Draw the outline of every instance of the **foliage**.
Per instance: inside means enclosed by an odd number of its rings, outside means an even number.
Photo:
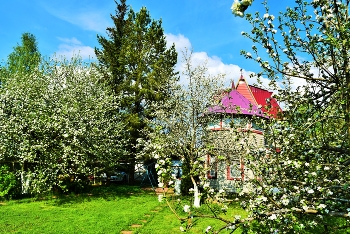
[[[161,20],[152,20],[149,13],[146,8],[141,8],[140,12],[136,13],[127,5],[125,0],[121,0],[120,3],[116,2],[116,14],[111,16],[115,26],[107,28],[108,39],[102,36],[98,36],[98,41],[102,48],[100,49],[96,48],[95,52],[99,62],[99,69],[103,72],[105,81],[109,84],[115,95],[121,96],[121,105],[119,110],[125,120],[127,137],[131,140],[128,147],[129,157],[125,158],[131,165],[130,180],[133,180],[133,165],[137,151],[137,140],[146,138],[142,130],[149,127],[147,122],[152,112],[151,103],[160,101],[169,97],[169,84],[176,78],[174,68],[177,61],[177,55],[174,45],[167,49],[166,42]]]
[[[42,61],[41,69],[37,68],[24,73],[11,73],[0,92],[1,109],[0,116],[1,139],[0,154],[0,161],[11,162],[15,164],[16,172],[21,179],[22,193],[41,193],[55,188],[64,191],[80,189],[87,185],[87,176],[95,172],[95,167],[102,169],[116,164],[116,160],[123,155],[124,140],[121,138],[122,126],[115,112],[118,107],[118,101],[100,81],[102,76],[90,65],[85,65],[78,58],[70,61],[52,59],[47,61]]]
[[[222,143],[220,149],[228,149],[219,153],[224,157],[231,153],[235,157],[237,153],[246,162],[250,162],[249,167],[254,176],[241,183],[237,183],[236,192],[245,199],[241,205],[250,214],[246,219],[238,218],[225,219],[226,224],[222,227],[230,227],[233,232],[240,226],[245,233],[258,231],[264,233],[344,233],[349,229],[350,201],[349,193],[350,137],[350,97],[349,48],[348,9],[350,1],[341,1],[321,0],[307,1],[295,0],[295,6],[289,8],[277,18],[269,12],[268,3],[264,2],[266,13],[246,14],[246,18],[252,26],[251,33],[243,32],[254,43],[251,52],[241,51],[244,56],[260,64],[263,70],[255,75],[259,77],[266,76],[270,79],[270,90],[277,90],[277,98],[286,108],[281,118],[253,118],[254,122],[264,130],[265,148],[256,147],[244,131],[234,131],[228,133],[234,137],[210,138],[218,142],[223,139],[239,140],[239,144]],[[197,119],[198,113],[205,113],[204,109],[190,109],[196,105],[181,106],[182,113],[176,111],[177,103],[165,103],[173,109],[174,117],[168,113],[157,112],[157,126],[162,126],[160,134],[153,136],[154,156],[158,158],[160,175],[168,175],[172,173],[167,168],[171,155],[179,156],[184,162],[188,161],[193,169],[189,174],[193,176],[199,175],[204,187],[208,187],[203,176],[208,169],[202,166],[203,156],[218,146],[202,144],[211,137],[200,138],[205,135],[203,130],[206,123],[201,118]],[[180,95],[174,97],[174,102],[197,104],[197,99],[192,96]],[[201,195],[209,200],[211,190],[205,190]],[[187,91],[200,90],[199,85],[191,89],[191,81]],[[304,81],[297,89],[293,88],[296,81]],[[193,207],[187,204],[184,208],[188,213]],[[207,230],[216,233],[222,229]],[[239,125],[233,124],[232,128],[238,129]],[[204,100],[200,99],[204,105],[209,103]],[[196,76],[198,72],[187,72]],[[233,158],[227,157],[228,163]],[[196,181],[193,190],[196,192]],[[206,98],[214,97],[206,94]]]
[[[235,0],[232,5],[231,7],[232,13],[236,16],[243,17],[244,15],[245,10],[252,4],[253,0]]]
[[[332,232],[343,232],[349,227],[350,200],[348,186],[350,181],[349,172],[350,122],[349,116],[350,100],[349,89],[350,85],[348,29],[349,15],[348,11],[349,1],[339,1],[323,0],[305,1],[295,0],[295,6],[287,8],[286,12],[280,14],[277,18],[269,13],[268,3],[264,1],[266,13],[246,14],[246,18],[252,25],[251,33],[244,32],[243,35],[251,39],[254,44],[251,52],[241,51],[245,57],[256,61],[263,69],[257,76],[266,76],[271,80],[270,84],[272,88],[278,91],[277,99],[285,104],[286,110],[282,118],[263,122],[268,150],[263,156],[254,147],[246,157],[250,160],[260,162],[250,169],[262,179],[251,181],[257,189],[244,194],[249,198],[246,208],[251,214],[246,222],[258,221],[260,230],[268,232],[275,231],[281,233]],[[300,85],[296,90],[292,88],[296,81],[303,81],[304,85]],[[339,217],[335,223],[329,222],[332,216]]]
[[[21,37],[21,43],[15,47],[13,52],[9,55],[7,60],[6,69],[10,74],[17,73],[26,73],[31,71],[39,66],[41,59],[41,55],[38,49],[36,38],[33,34],[29,33],[23,33]],[[5,79],[0,81],[5,82]]]
[[[1,166],[0,169],[0,197],[6,197],[10,192],[13,188],[15,188],[17,182],[16,179],[15,175],[10,171],[8,166]]]
[[[222,75],[214,76],[209,75],[205,65],[196,66],[192,65],[192,53],[184,52],[184,69],[183,76],[186,80],[186,85],[181,86],[177,83],[172,84],[172,97],[163,101],[154,113],[155,117],[152,122],[152,125],[156,126],[157,131],[150,134],[150,140],[146,143],[147,149],[157,161],[159,181],[161,187],[174,184],[175,176],[171,166],[171,159],[180,159],[183,163],[184,180],[190,179],[195,194],[196,202],[195,206],[199,206],[199,190],[198,186],[203,186],[204,182],[205,174],[203,170],[203,156],[206,150],[204,149],[208,135],[207,125],[213,117],[209,115],[204,118],[204,114],[208,112],[208,108],[213,102],[214,95],[221,89],[220,82]],[[185,188],[188,183],[184,184]]]

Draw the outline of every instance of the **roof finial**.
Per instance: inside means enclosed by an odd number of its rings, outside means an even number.
[[[234,80],[231,81],[231,87],[233,91],[235,88]]]
[[[240,80],[244,80],[243,75],[243,71],[241,67],[240,71],[241,73]]]

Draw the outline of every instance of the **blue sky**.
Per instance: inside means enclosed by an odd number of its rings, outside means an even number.
[[[45,56],[62,55],[69,57],[78,53],[85,59],[94,56],[93,47],[100,47],[96,38],[97,34],[104,36],[106,27],[113,25],[109,15],[115,13],[115,4],[113,0],[61,0],[57,1],[39,0],[13,0],[2,2],[0,10],[0,60],[5,60],[7,56],[20,41],[21,33],[30,32],[36,36],[40,52]],[[253,62],[246,59],[238,53],[242,49],[250,50],[252,43],[241,35],[241,31],[249,31],[250,26],[243,18],[235,17],[230,10],[233,0],[127,0],[127,4],[131,5],[134,10],[138,11],[143,5],[150,11],[152,19],[162,19],[164,30],[170,43],[175,42],[179,52],[186,47],[191,47],[195,53],[194,57],[200,62],[208,61],[208,68],[213,74],[221,72],[227,74],[227,80],[237,80],[239,76],[239,69],[242,68],[246,74],[259,71],[259,66]],[[284,10],[287,4],[294,0],[269,0],[272,11]],[[261,0],[256,0],[248,11],[253,12],[257,11],[264,12],[263,6],[260,4]]]

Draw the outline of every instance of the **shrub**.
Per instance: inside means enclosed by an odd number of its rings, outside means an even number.
[[[16,184],[16,178],[13,172],[10,171],[8,166],[5,165],[0,167],[0,198],[3,198],[9,195],[11,190],[15,188]]]

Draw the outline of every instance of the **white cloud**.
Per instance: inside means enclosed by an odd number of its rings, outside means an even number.
[[[106,8],[105,10],[101,9],[92,8],[88,9],[80,6],[66,5],[57,6],[57,5],[45,2],[43,6],[49,13],[56,17],[60,19],[68,22],[81,28],[85,30],[96,31],[94,32],[104,33],[108,25],[110,25],[110,15]]]
[[[63,42],[63,43],[59,45],[58,51],[56,52],[56,56],[60,57],[62,56],[68,59],[69,59],[75,56],[79,56],[83,59],[93,59],[95,56],[94,48],[93,48],[89,46],[84,46],[79,40],[74,37],[72,38],[58,38],[59,40]]]
[[[58,37],[59,40],[66,43],[71,44],[81,45],[82,43],[74,37],[72,38],[64,38]]]
[[[83,12],[85,13],[78,14],[76,17],[70,18],[70,22],[77,25],[82,27],[84,29],[98,32],[103,33],[106,31],[107,26],[111,25],[110,24],[109,19],[105,18],[106,14],[102,13],[94,12]]]
[[[214,76],[220,74],[225,74],[225,79],[224,84],[226,87],[230,87],[233,80],[235,83],[239,80],[241,73],[241,69],[238,65],[232,64],[226,64],[222,62],[221,58],[214,56],[210,56],[205,52],[197,52],[193,51],[192,58],[192,65],[195,66],[206,64],[209,74]],[[185,49],[192,50],[192,46],[190,40],[181,34],[176,35],[170,34],[166,34],[167,44],[168,47],[174,43],[178,54],[178,63],[176,69],[180,74],[183,70],[184,65],[182,56]],[[257,83],[256,77],[251,78],[248,76],[254,72],[244,70],[242,67],[242,73],[245,78],[249,84]],[[261,79],[265,86],[268,86],[269,80],[265,78]],[[185,83],[184,79],[181,79],[180,82]]]
[[[295,77],[291,77],[291,83],[292,81],[291,88],[293,90],[297,90],[298,87],[301,87],[306,85],[307,83],[305,79],[303,79]]]
[[[167,42],[167,47],[169,48],[174,42],[175,46],[175,47],[178,53],[185,50],[186,48],[190,50],[192,47],[192,46],[189,39],[185,37],[181,34],[176,35],[170,34],[165,34]]]

